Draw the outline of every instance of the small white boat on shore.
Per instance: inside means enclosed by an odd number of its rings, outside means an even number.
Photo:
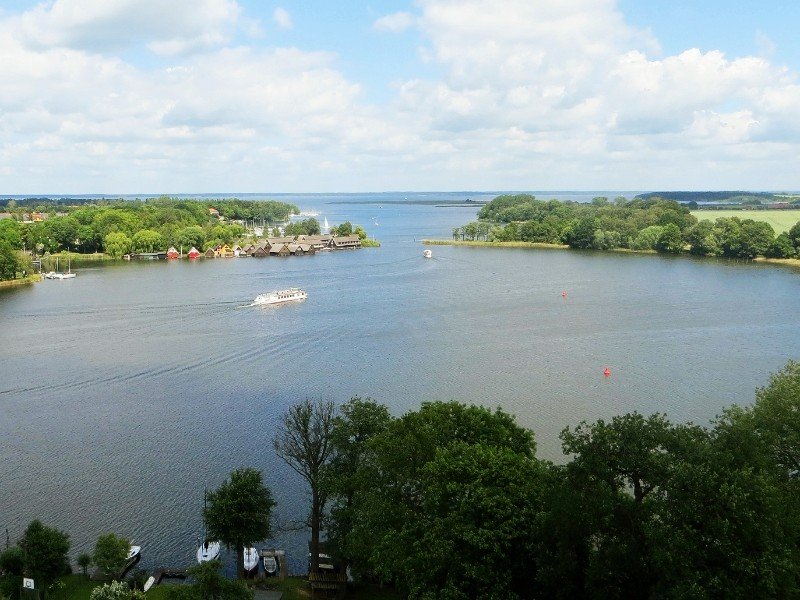
[[[244,547],[243,550],[243,563],[245,571],[249,573],[253,571],[258,567],[259,559],[259,554],[255,547]]]
[[[286,302],[304,300],[307,298],[307,293],[301,289],[295,288],[267,293],[257,295],[250,306],[279,304]]]
[[[423,252],[423,257],[426,258],[432,258],[432,251],[429,249],[425,249]]]
[[[129,562],[135,559],[140,555],[141,551],[141,546],[131,545],[126,559]]]
[[[219,557],[220,551],[220,541],[207,541],[202,544],[199,547],[197,551],[197,558],[198,564],[215,560]]]

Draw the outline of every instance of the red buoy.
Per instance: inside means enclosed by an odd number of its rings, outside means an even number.
[[[568,292],[564,291],[563,290],[561,294],[562,298],[566,298],[567,297],[567,293]]]
[[[607,367],[605,367],[605,369],[603,371],[604,376],[606,377],[610,377],[611,375],[611,370]]]

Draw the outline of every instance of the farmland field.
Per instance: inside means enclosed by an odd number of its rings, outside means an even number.
[[[800,209],[796,210],[696,210],[690,212],[699,220],[715,220],[718,218],[725,218],[738,217],[743,220],[748,219],[767,222],[772,226],[776,233],[786,232],[793,226],[800,221]]]

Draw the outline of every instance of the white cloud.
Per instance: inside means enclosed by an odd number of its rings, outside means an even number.
[[[291,29],[293,26],[293,22],[291,14],[286,10],[280,7],[275,9],[273,15],[273,19],[280,29]]]
[[[231,45],[232,34],[257,25],[231,0],[176,0],[167,6],[157,0],[121,0],[105,3],[58,0],[17,16],[0,16],[0,79],[5,83],[0,105],[0,188],[9,193],[168,190],[250,190],[477,189],[741,187],[796,187],[796,158],[800,153],[800,89],[796,74],[764,57],[729,57],[719,51],[688,50],[662,57],[649,33],[630,28],[612,0],[570,0],[548,3],[525,0],[419,0],[417,14],[397,13],[375,21],[374,28],[398,32],[413,24],[423,36],[430,77],[398,82],[392,103],[366,105],[361,84],[344,77],[332,52]],[[145,44],[157,53],[173,55],[169,67],[137,67],[116,56],[113,49]]]
[[[380,31],[385,31],[393,33],[401,33],[411,27],[414,23],[414,18],[409,12],[397,12],[378,18],[373,24],[373,28]]]
[[[236,26],[241,7],[233,0],[172,0],[166,3],[160,0],[109,0],[102,2],[91,0],[57,0],[52,3],[42,3],[15,19],[20,38],[28,44],[41,48],[59,46],[101,52],[112,52],[135,44],[144,43],[157,54],[174,55],[217,47],[228,41]]]

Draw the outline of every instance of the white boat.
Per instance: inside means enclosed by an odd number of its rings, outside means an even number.
[[[432,251],[429,249],[425,249],[423,252],[423,257],[426,258],[432,258]]]
[[[274,576],[277,574],[279,567],[276,556],[264,556],[263,561],[265,572],[267,576]]]
[[[143,586],[143,591],[146,592],[153,586],[155,582],[155,578],[154,576],[150,576]]]
[[[307,293],[301,289],[295,288],[290,288],[290,289],[261,294],[256,297],[250,306],[275,304],[293,301],[303,300],[307,298]]]
[[[243,560],[244,568],[246,572],[250,572],[254,570],[258,567],[259,557],[258,551],[253,547],[244,547],[243,550]]]
[[[207,540],[197,548],[197,558],[198,564],[218,559],[220,552],[220,541],[209,541]]]
[[[56,257],[57,264],[56,265],[56,272],[52,271],[46,274],[44,278],[51,279],[57,279],[59,280],[76,278],[76,274],[71,272],[71,260],[69,261],[68,266],[68,270],[66,273],[62,273],[58,272],[58,257]]]
[[[131,545],[127,556],[126,561],[130,561],[138,557],[141,551],[141,546]]]

